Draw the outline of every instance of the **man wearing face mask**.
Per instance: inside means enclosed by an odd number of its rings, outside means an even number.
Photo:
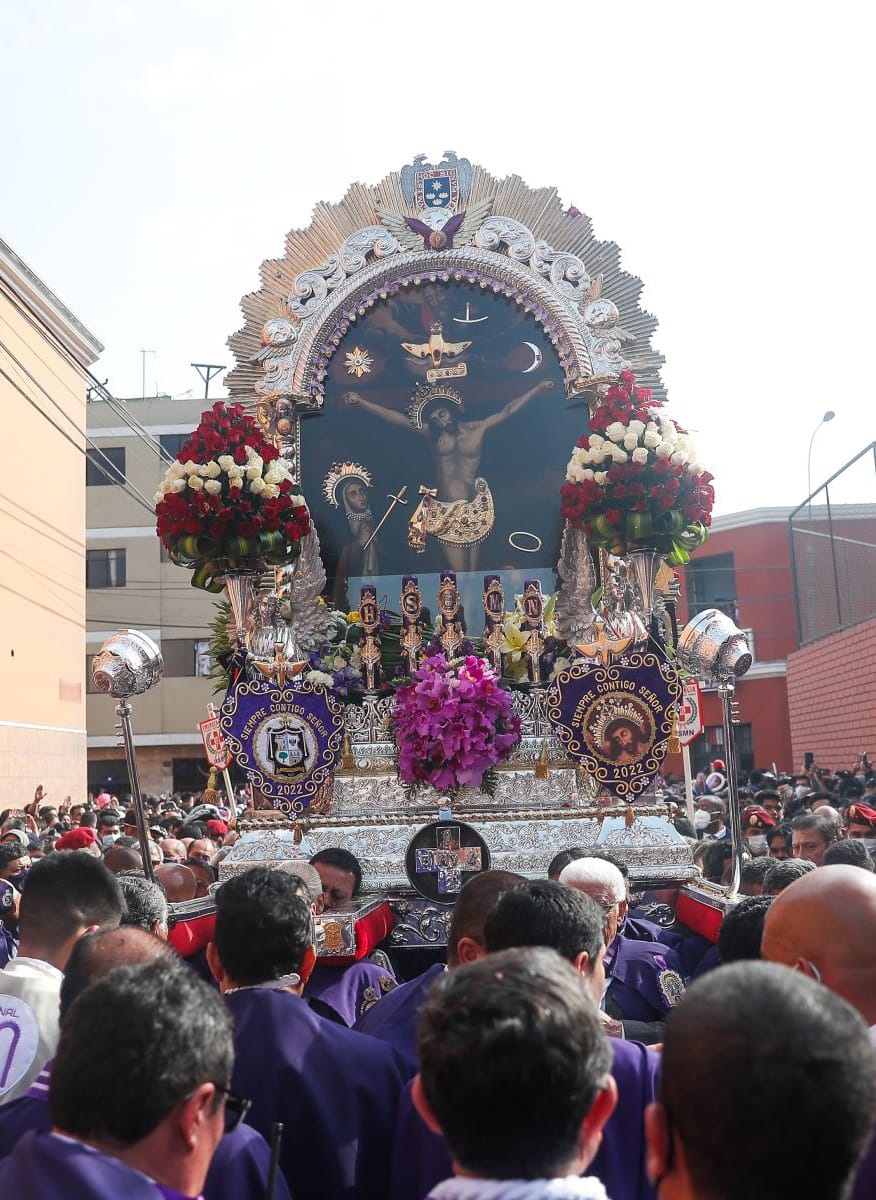
[[[871,855],[876,854],[876,809],[862,803],[855,803],[850,805],[847,812],[845,836],[849,839],[861,840]]]
[[[768,851],[767,836],[769,831],[775,827],[776,822],[764,808],[756,805],[751,805],[744,809],[741,815],[741,822],[743,838],[752,856],[758,857],[767,855]]]
[[[101,847],[105,850],[110,848],[121,835],[120,816],[118,812],[110,809],[106,809],[97,815],[97,840]]]
[[[704,796],[698,802],[697,809],[694,814],[694,825],[699,837],[706,837],[721,840],[730,836],[725,824],[726,808],[724,801],[716,796]]]

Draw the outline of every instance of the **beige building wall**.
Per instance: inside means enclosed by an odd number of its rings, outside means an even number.
[[[0,241],[0,388],[6,451],[0,479],[0,809],[28,804],[41,783],[50,802],[84,798],[86,788],[86,708],[83,652],[85,627],[85,382],[76,365],[91,366],[103,347],[6,244]]]
[[[123,627],[139,628],[158,641],[166,659],[166,675],[156,687],[131,702],[140,785],[146,794],[171,793],[175,787],[203,786],[207,770],[197,723],[206,718],[214,684],[208,678],[196,675],[195,644],[208,639],[216,596],[191,586],[191,572],[163,559],[152,515],[118,485],[95,484],[87,488],[87,549],[93,554],[109,550],[124,551],[125,585],[87,589],[88,656],[94,655],[107,635]],[[101,449],[124,450],[126,479],[151,503],[166,466],[152,446],[104,402],[88,405],[88,434]],[[103,695],[90,693],[87,704],[89,778],[92,786],[107,785],[111,791],[122,793],[126,790],[124,756],[115,733],[114,701]],[[151,437],[175,440],[184,439],[196,427],[206,402],[157,397],[124,401],[125,414],[145,428]]]

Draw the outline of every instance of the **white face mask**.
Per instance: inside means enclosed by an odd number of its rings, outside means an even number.
[[[694,815],[694,825],[696,830],[703,831],[712,823],[713,815],[707,811],[698,809]]]
[[[761,856],[767,853],[767,839],[765,834],[758,834],[748,837],[748,846],[753,856]]]
[[[811,789],[802,785],[800,785],[795,788],[795,795],[797,799],[801,799],[810,794]]]
[[[876,851],[876,838],[864,838],[860,840],[867,850],[873,855]]]

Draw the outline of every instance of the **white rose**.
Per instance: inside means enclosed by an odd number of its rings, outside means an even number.
[[[628,452],[634,450],[638,445],[638,437],[635,433],[631,432],[626,434],[623,440],[623,445]]]
[[[266,486],[263,480],[259,477],[252,479],[249,485],[249,489],[253,494],[258,495],[265,491]]]
[[[289,499],[293,507],[302,507],[306,504],[302,495],[292,493],[294,494],[290,494]]]
[[[339,655],[332,658],[331,664],[336,670],[341,670],[347,666],[347,662],[345,658]]]
[[[567,481],[573,483],[582,482],[584,477],[584,469],[578,463],[571,463],[568,468],[566,474]]]
[[[670,461],[673,466],[682,466],[686,464],[688,460],[687,452],[678,450],[671,455]]]
[[[304,680],[314,686],[331,687],[333,683],[333,677],[323,671],[313,670],[304,675]]]
[[[649,457],[647,449],[641,447],[634,450],[632,454],[632,462],[643,464],[647,463]]]
[[[605,438],[598,434],[591,434],[589,437],[589,447],[592,452],[599,449],[603,446]]]
[[[281,482],[282,476],[274,469],[274,465],[273,463],[263,477],[266,484],[276,485]]]
[[[591,463],[597,464],[611,458],[614,445],[610,442],[604,442],[599,448],[591,452]]]
[[[204,489],[208,494],[217,495],[221,493],[222,487],[221,483],[214,479],[209,479],[204,484]]]
[[[236,465],[232,456],[226,454],[219,457],[217,461],[221,470],[228,472]]]
[[[652,449],[656,448],[661,442],[661,437],[658,431],[646,431],[643,437],[644,446],[647,448]]]
[[[635,434],[637,438],[642,435],[646,428],[645,423],[638,419],[634,419],[629,422],[628,426],[629,432]]]
[[[203,486],[203,482],[198,475],[191,475],[188,481],[188,487],[193,490],[198,491],[202,490]]]
[[[659,432],[659,426],[658,422],[653,419],[648,421],[646,428],[646,432]]]
[[[155,493],[154,499],[154,504],[157,506],[163,499],[165,493],[160,490]]]
[[[673,445],[663,440],[656,448],[655,453],[658,458],[667,459],[672,455],[674,449]]]
[[[605,484],[606,478],[606,472],[599,471],[594,473],[594,482],[601,486]]]
[[[228,471],[228,475],[229,479],[235,479],[242,480],[244,472],[242,467],[235,464]]]
[[[589,469],[585,469],[582,473],[583,480],[589,480],[594,479],[594,472]]]
[[[613,457],[614,462],[618,464],[626,464],[628,461],[628,456],[626,452],[618,447],[615,447]]]
[[[213,460],[207,464],[207,469],[206,474],[211,479],[215,479],[221,475],[222,470],[217,461]]]
[[[278,486],[271,484],[266,484],[262,493],[265,499],[272,499],[276,498],[281,494]]]
[[[697,462],[693,462],[688,464],[687,470],[689,474],[698,477],[704,473],[705,467],[701,464]]]
[[[200,465],[192,460],[184,464],[185,475],[189,477],[199,474]]]
[[[165,478],[170,481],[178,479],[186,475],[185,465],[178,461],[173,462],[167,470]]]
[[[623,439],[626,433],[626,427],[620,422],[614,422],[607,427],[606,432],[607,437],[613,442],[618,443]]]
[[[587,466],[593,461],[593,457],[589,450],[581,448],[576,450],[576,461],[581,465]]]
[[[242,487],[242,479],[236,476],[229,479],[229,491],[239,491]]]
[[[175,493],[181,493],[186,490],[187,482],[186,478],[179,478],[174,480],[171,486],[171,490]]]
[[[245,472],[246,478],[250,480],[261,479],[262,475],[261,466],[256,466],[252,462],[246,467]]]

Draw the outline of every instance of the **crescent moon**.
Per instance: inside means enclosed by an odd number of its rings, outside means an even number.
[[[533,353],[533,361],[531,365],[523,370],[522,373],[530,373],[537,369],[542,364],[543,358],[542,352],[540,348],[531,342],[525,341],[523,344],[531,349]]]

